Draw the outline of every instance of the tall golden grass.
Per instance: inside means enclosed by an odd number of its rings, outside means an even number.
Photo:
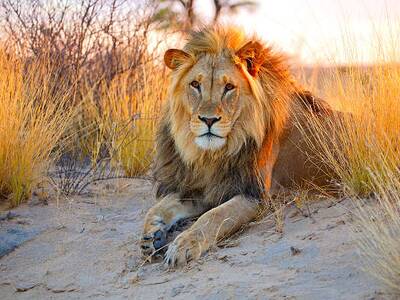
[[[145,52],[138,56],[133,63],[130,56],[120,52],[121,65],[111,78],[91,73],[102,69],[84,70],[83,75],[65,71],[65,64],[58,64],[51,53],[36,57],[25,56],[18,57],[0,50],[0,99],[1,103],[0,114],[1,119],[0,138],[0,197],[8,199],[11,206],[16,206],[29,197],[35,184],[44,180],[49,170],[56,175],[51,182],[56,185],[58,190],[67,194],[81,192],[83,187],[94,181],[123,176],[132,177],[146,174],[152,161],[155,127],[160,111],[160,107],[166,91],[167,79],[165,70],[155,57]],[[87,168],[88,157],[93,166]],[[143,46],[148,42],[143,38]],[[57,160],[63,154],[63,160]]]
[[[134,4],[123,1],[99,1],[83,0],[78,2],[73,1],[60,5],[51,1],[47,3],[8,1],[1,6],[2,14],[8,16],[2,23],[4,28],[1,38],[7,50],[19,56],[22,66],[36,66],[39,59],[52,68],[39,76],[47,76],[46,83],[56,87],[57,97],[66,98],[71,105],[76,106],[79,111],[68,130],[69,143],[62,145],[64,149],[62,157],[52,169],[52,183],[64,194],[79,193],[93,181],[121,176],[121,168],[126,176],[134,176],[146,173],[152,158],[152,143],[154,126],[165,85],[163,70],[157,61],[161,35],[153,33],[160,26],[159,4],[153,1],[142,1]],[[40,90],[42,83],[38,82],[36,87],[32,82],[31,89]],[[88,160],[93,164],[88,166]]]
[[[39,183],[46,175],[46,171],[55,158],[66,129],[70,124],[74,111],[68,107],[67,102],[68,96],[61,82],[56,82],[52,77],[49,65],[44,62],[25,64],[17,58],[4,52],[0,49],[0,171],[0,197],[8,199],[11,206],[16,206],[29,197],[35,184]]]
[[[371,175],[375,182],[378,205],[374,205],[370,200],[365,206],[357,205],[358,208],[356,214],[359,227],[357,228],[361,235],[359,242],[360,253],[364,263],[364,269],[392,290],[395,294],[400,295],[400,243],[399,239],[400,233],[400,173],[398,167],[388,165],[388,164],[382,156],[381,168],[386,176],[381,177],[382,171],[376,174],[371,170]]]
[[[396,293],[400,293],[400,213],[400,66],[400,52],[392,51],[399,48],[397,38],[382,40],[377,36],[374,64],[364,66],[360,65],[332,68],[318,79],[318,88],[315,84],[311,89],[317,90],[327,99],[334,100],[338,107],[346,112],[341,119],[326,125],[315,119],[310,120],[315,130],[316,144],[321,161],[333,170],[338,187],[348,196],[355,199],[358,207],[355,213],[359,220],[358,224],[361,228],[360,249],[366,269],[375,277]],[[356,200],[370,196],[374,200],[370,206],[362,207]],[[355,45],[349,44],[348,48],[352,57],[356,55]]]
[[[341,187],[348,196],[367,196],[376,191],[375,176],[384,177],[388,171],[381,167],[382,156],[394,167],[398,161],[399,153],[400,107],[399,99],[400,93],[400,66],[389,63],[384,63],[366,67],[354,66],[329,70],[330,74],[324,76],[321,80],[321,93],[325,95],[326,99],[334,99],[345,112],[342,118],[335,120],[327,125],[322,123],[318,119],[312,120],[312,124],[315,128],[320,158],[331,167],[339,178]],[[376,174],[372,177],[371,169]]]
[[[125,72],[113,78],[110,82],[102,81],[98,90],[93,90],[89,88],[85,88],[80,119],[79,131],[83,132],[81,141],[81,145],[84,151],[94,163],[100,159],[102,149],[106,148],[113,167],[122,169],[125,175],[129,177],[141,175],[147,172],[153,158],[155,129],[161,108],[161,103],[165,96],[167,81],[164,69],[150,61],[150,63],[144,63],[133,72]],[[100,95],[94,95],[96,91]]]

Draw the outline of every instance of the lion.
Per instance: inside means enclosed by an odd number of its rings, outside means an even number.
[[[284,55],[275,51],[256,38],[248,37],[240,29],[228,27],[212,27],[193,32],[182,50],[169,48],[164,55],[164,62],[172,71],[167,100],[162,114],[156,139],[156,153],[154,163],[154,177],[157,183],[156,197],[159,201],[148,212],[145,218],[141,249],[144,257],[150,257],[167,246],[167,234],[175,228],[177,223],[183,219],[199,217],[192,226],[179,234],[168,246],[164,256],[164,263],[171,268],[185,265],[191,260],[197,260],[215,244],[238,230],[245,224],[255,219],[264,199],[280,190],[304,182],[311,182],[317,185],[326,185],[328,180],[326,173],[308,159],[313,154],[309,147],[307,130],[300,130],[298,124],[307,129],[307,121],[312,114],[322,118],[331,116],[332,109],[325,102],[302,89],[292,78]]]

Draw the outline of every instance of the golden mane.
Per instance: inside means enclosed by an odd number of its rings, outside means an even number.
[[[201,30],[192,32],[185,46],[184,45],[184,50],[194,56],[204,53],[217,54],[227,50],[232,51],[232,55],[236,52],[249,41],[241,30],[237,28],[233,27],[216,27],[212,28],[205,28]]]
[[[243,31],[235,27],[213,27],[199,30],[191,33],[183,49],[191,58],[179,66],[172,74],[172,82],[169,97],[177,100],[182,96],[179,87],[182,78],[203,55],[210,55],[230,57],[234,63],[241,67],[246,57],[253,59],[255,54],[251,52],[246,53],[246,44],[257,45],[260,51],[257,55],[262,56],[263,62],[258,69],[258,76],[254,78],[246,72],[241,72],[247,78],[253,94],[257,102],[248,109],[252,110],[246,113],[246,119],[242,120],[247,132],[236,132],[236,136],[232,136],[227,147],[223,150],[210,153],[199,153],[195,155],[197,149],[188,142],[181,148],[188,152],[180,154],[184,156],[193,156],[198,161],[205,159],[208,161],[240,151],[240,147],[250,135],[253,138],[259,148],[262,146],[266,133],[271,140],[278,137],[282,129],[288,114],[289,101],[295,89],[295,85],[290,76],[284,55],[275,51],[257,38],[246,36]],[[184,110],[180,105],[179,101],[172,101],[170,109],[167,113],[174,133],[178,139],[188,140],[186,136],[179,137],[179,132],[180,122],[184,122]],[[251,118],[257,116],[259,118]]]

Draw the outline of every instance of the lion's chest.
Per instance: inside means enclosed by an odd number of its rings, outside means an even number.
[[[186,169],[183,176],[179,181],[179,190],[182,198],[191,198],[200,201],[207,206],[214,207],[229,200],[238,194],[242,194],[254,198],[261,198],[264,188],[262,180],[256,174],[254,167],[251,163],[242,164],[237,162],[234,164],[225,161],[215,162],[204,167],[193,166]]]
[[[183,177],[179,181],[179,189],[181,192],[183,197],[190,197],[188,198],[196,197],[200,197],[204,201],[208,201],[207,197],[216,187],[220,185],[221,178],[217,174],[215,169],[209,168],[189,167],[182,173]],[[222,197],[221,196],[214,193],[214,197]]]
[[[265,191],[264,183],[257,166],[257,149],[255,141],[250,139],[242,147],[236,154],[218,158],[212,153],[208,156],[204,155],[197,161],[189,163],[181,156],[172,137],[169,133],[168,127],[164,127],[157,144],[157,154],[155,162],[154,176],[158,183],[157,192],[157,197],[163,197],[171,193],[178,193],[182,199],[190,199],[197,200],[208,206],[213,207],[229,200],[233,197],[240,194],[244,195],[250,198],[261,199]]]

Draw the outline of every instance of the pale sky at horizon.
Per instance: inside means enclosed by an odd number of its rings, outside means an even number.
[[[375,61],[374,48],[378,47],[377,36],[383,40],[386,35],[392,39],[391,46],[400,46],[400,0],[259,0],[259,6],[252,12],[243,11],[236,15],[223,18],[224,22],[240,24],[248,33],[255,33],[269,43],[282,50],[303,63],[366,63]],[[213,8],[210,1],[203,0],[198,2],[197,11],[207,18],[207,13]],[[345,45],[350,46],[351,50],[345,50]],[[389,30],[393,31],[388,34]]]

